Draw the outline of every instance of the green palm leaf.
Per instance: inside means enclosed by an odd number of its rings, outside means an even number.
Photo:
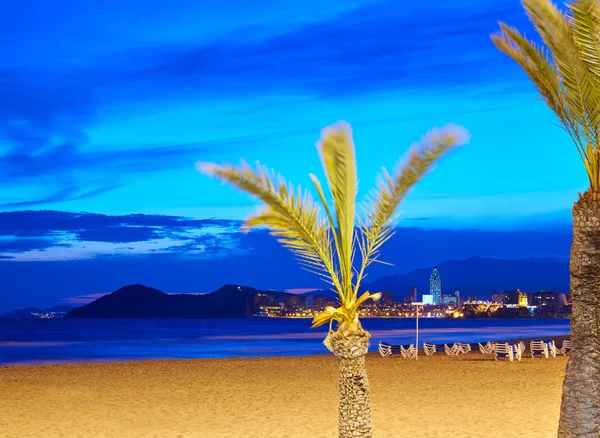
[[[572,139],[584,164],[590,183],[590,187],[594,190],[600,189],[600,160],[598,146],[600,139],[600,61],[600,3],[596,0],[575,0],[566,4],[567,12],[562,12],[549,0],[522,0],[523,6],[543,42],[544,46],[539,46],[508,25],[500,23],[500,32],[493,34],[491,38],[498,49],[512,58],[526,73],[536,86],[543,100],[548,104]]]
[[[453,125],[449,125],[441,129],[432,130],[411,148],[405,161],[397,164],[392,175],[384,168],[378,177],[377,188],[372,190],[367,198],[364,214],[365,218],[360,221],[360,227],[361,237],[359,245],[361,252],[361,265],[358,271],[354,294],[357,294],[366,269],[371,263],[378,261],[379,252],[381,247],[393,234],[397,209],[409,191],[433,166],[442,157],[455,147],[467,143],[470,135],[463,128]]]
[[[392,176],[384,170],[380,176],[377,189],[373,191],[368,199],[364,217],[359,219],[360,231],[358,240],[355,233],[357,180],[354,145],[349,124],[339,123],[323,130],[318,147],[333,201],[333,208],[329,207],[321,184],[315,175],[310,175],[316,189],[321,205],[315,202],[310,192],[288,182],[281,176],[259,164],[252,168],[243,162],[239,165],[204,163],[198,163],[199,170],[227,182],[259,199],[264,204],[260,210],[245,221],[244,230],[260,227],[266,227],[282,244],[293,252],[304,268],[314,272],[330,283],[339,296],[339,308],[328,307],[313,320],[313,327],[336,322],[346,327],[359,328],[358,309],[366,300],[378,300],[382,294],[365,292],[358,298],[358,290],[367,266],[377,259],[381,246],[393,234],[395,213],[408,190],[430,170],[435,162],[455,146],[466,142],[469,136],[464,129],[454,126],[432,131],[422,138],[420,143],[413,147],[404,163],[398,165]],[[355,245],[357,241],[361,252],[361,263],[359,269],[354,268]],[[329,345],[329,336],[324,343]]]

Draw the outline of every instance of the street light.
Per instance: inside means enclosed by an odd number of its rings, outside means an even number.
[[[415,359],[418,360],[419,339],[418,332],[419,328],[418,324],[419,314],[419,306],[423,307],[423,302],[412,302],[412,305],[415,306],[416,310],[416,352]]]

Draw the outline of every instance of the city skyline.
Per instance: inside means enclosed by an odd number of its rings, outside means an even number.
[[[195,161],[261,161],[302,186],[310,186],[309,172],[322,176],[314,145],[323,127],[343,118],[353,125],[358,160],[361,200],[373,184],[381,165],[390,169],[415,141],[430,128],[452,122],[464,125],[473,134],[471,143],[453,152],[405,198],[397,236],[382,255],[396,267],[374,267],[370,279],[445,261],[478,256],[503,258],[535,256],[567,258],[570,235],[570,206],[587,182],[580,160],[565,133],[550,123],[554,120],[523,73],[494,48],[488,37],[501,19],[526,30],[532,29],[517,2],[506,0],[490,4],[469,0],[440,4],[405,5],[387,1],[335,1],[312,8],[291,0],[254,5],[238,0],[235,12],[214,2],[182,2],[177,9],[163,0],[103,3],[101,12],[96,5],[65,0],[51,4],[36,1],[34,9],[12,2],[0,18],[4,35],[0,47],[6,65],[0,70],[0,87],[5,97],[0,104],[0,274],[5,279],[0,292],[8,308],[23,302],[53,301],[115,290],[124,284],[141,282],[174,292],[210,291],[225,283],[246,284],[262,288],[305,289],[325,286],[299,269],[291,257],[263,232],[240,234],[240,220],[255,209],[255,201],[195,171]],[[146,26],[130,26],[131,20],[143,20]]]

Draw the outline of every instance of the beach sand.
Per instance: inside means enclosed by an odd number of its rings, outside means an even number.
[[[337,436],[337,362],[332,355],[303,357],[175,360],[66,365],[14,366],[0,368],[0,436],[4,438],[99,437],[171,437],[234,438],[243,437],[312,438]],[[526,359],[519,363],[495,362],[492,357],[474,353],[457,357],[444,356],[420,357],[418,361],[368,355],[367,365],[372,391],[373,436],[377,438],[394,437],[555,437],[566,358]]]

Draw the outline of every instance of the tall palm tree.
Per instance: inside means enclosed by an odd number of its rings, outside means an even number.
[[[568,362],[564,383],[558,437],[600,437],[600,147],[600,4],[598,0],[577,0],[566,3],[565,11],[560,10],[548,0],[523,0],[522,3],[543,44],[537,44],[512,27],[500,22],[500,31],[491,36],[496,47],[518,63],[536,86],[543,100],[552,110],[576,146],[591,184],[584,194],[580,194],[572,209],[573,219],[573,236],[570,261],[571,289],[573,308],[571,319],[572,353]]]
[[[370,391],[365,366],[365,357],[369,344],[369,333],[361,327],[357,310],[368,299],[378,300],[382,294],[365,292],[359,296],[359,291],[367,266],[378,261],[380,247],[393,235],[397,208],[411,187],[431,168],[434,163],[456,145],[466,142],[468,135],[461,127],[451,126],[432,131],[413,147],[404,163],[397,166],[392,176],[383,168],[377,186],[367,198],[363,215],[356,215],[357,176],[354,145],[349,125],[342,122],[323,130],[321,140],[317,145],[333,201],[331,206],[317,177],[310,175],[320,202],[316,202],[309,191],[286,182],[283,177],[258,164],[253,169],[243,162],[239,166],[198,163],[199,170],[217,177],[258,198],[264,205],[258,212],[245,221],[244,230],[265,226],[282,244],[293,252],[305,268],[316,273],[329,283],[337,293],[339,304],[337,308],[330,306],[314,318],[312,328],[329,323],[330,329],[323,344],[339,359],[339,434],[340,438],[359,437],[371,437]],[[334,320],[338,328],[332,331]]]

